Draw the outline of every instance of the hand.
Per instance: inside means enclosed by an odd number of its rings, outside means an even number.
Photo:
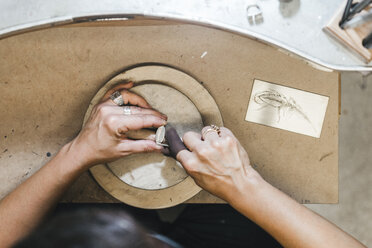
[[[247,186],[251,179],[256,177],[260,177],[258,173],[250,166],[250,162],[247,153],[233,134],[228,128],[220,127],[220,135],[214,131],[205,132],[211,127],[208,126],[203,128],[204,137],[197,133],[193,132],[186,133],[183,137],[183,142],[190,151],[185,150],[179,151],[176,157],[182,164],[190,176],[194,178],[196,184],[211,193],[225,200],[230,203],[238,198],[238,194],[247,190]]]
[[[166,124],[167,117],[164,115],[152,109],[145,99],[127,90],[133,86],[133,83],[121,84],[108,91],[102,99],[100,103],[93,108],[91,115],[86,124],[79,134],[72,142],[69,150],[75,152],[82,161],[85,169],[90,166],[100,163],[112,161],[127,155],[134,153],[156,151],[160,152],[162,147],[157,145],[153,140],[131,140],[126,136],[126,132],[134,130],[139,130],[143,128],[158,127]],[[118,106],[109,98],[114,91],[118,91],[122,94],[125,104],[136,105],[131,107],[131,115],[124,115],[122,107]]]

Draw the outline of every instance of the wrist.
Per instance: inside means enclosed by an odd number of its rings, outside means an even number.
[[[53,159],[46,164],[41,170],[46,171],[52,175],[54,175],[54,180],[57,180],[59,185],[68,185],[74,181],[78,177],[87,169],[86,164],[82,162],[79,158],[79,153],[72,148],[72,141],[63,146]]]
[[[267,206],[267,204],[271,204],[273,193],[277,190],[263,179],[254,169],[250,167],[248,171],[247,176],[242,187],[234,193],[231,200],[228,201],[229,204],[238,211],[256,223],[257,218],[260,214]]]
[[[242,176],[235,180],[236,184],[235,190],[229,196],[227,200],[228,203],[233,206],[237,205],[244,204],[248,201],[248,202],[257,200],[259,193],[258,193],[267,183],[260,175],[260,174],[250,166],[246,168],[245,173],[239,174]]]
[[[80,148],[76,145],[75,140],[72,140],[72,141],[64,145],[60,151],[58,153],[56,157],[58,157],[64,160],[64,168],[72,172],[76,171],[77,172],[82,172],[88,169],[89,168],[88,161],[85,161],[84,157],[82,155],[83,153]]]

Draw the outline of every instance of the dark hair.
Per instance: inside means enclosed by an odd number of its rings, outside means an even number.
[[[129,215],[122,211],[118,210],[80,209],[78,210],[60,214],[58,215],[35,230],[28,236],[16,244],[14,248],[36,247],[41,248],[51,247],[56,248],[81,248],[85,247],[94,248],[102,247],[109,248],[128,248],[126,247],[137,248],[158,247],[154,240],[147,234],[143,228],[132,219]]]

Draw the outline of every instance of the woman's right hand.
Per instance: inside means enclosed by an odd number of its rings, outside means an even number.
[[[221,127],[219,135],[216,131],[212,131],[210,125],[202,129],[203,138],[200,133],[190,132],[186,133],[183,137],[183,141],[189,150],[181,150],[176,157],[182,164],[190,176],[194,178],[195,182],[201,187],[211,193],[231,203],[241,194],[245,193],[256,180],[261,178],[259,174],[251,167],[248,155],[237,139],[229,129]]]
[[[197,133],[188,133],[183,136],[184,143],[190,151],[183,149],[177,153],[177,158],[199,186],[226,201],[242,214],[261,227],[277,240],[284,247],[365,247],[364,245],[334,225],[292,199],[265,181],[260,176],[250,165],[248,155],[230,130],[221,127],[220,137],[215,131],[206,132],[210,126],[203,129],[204,137]]]

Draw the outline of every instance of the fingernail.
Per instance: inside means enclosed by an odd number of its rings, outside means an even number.
[[[167,121],[165,120],[163,120],[163,125],[166,125],[167,123]]]

